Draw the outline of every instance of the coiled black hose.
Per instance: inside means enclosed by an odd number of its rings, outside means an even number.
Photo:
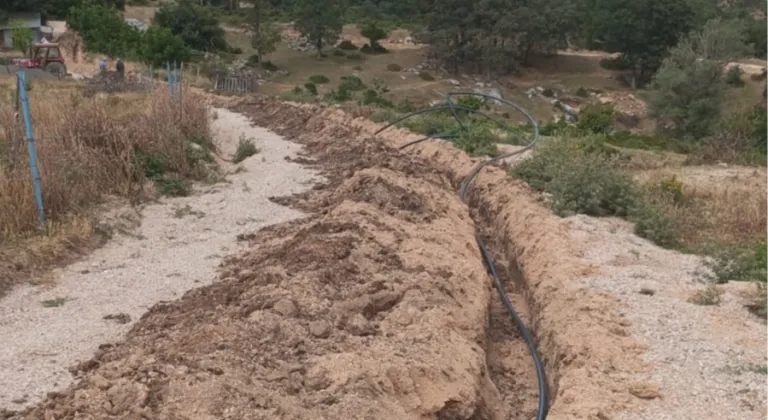
[[[502,104],[513,107],[527,119],[533,128],[533,138],[526,146],[519,150],[489,159],[481,163],[470,172],[461,183],[459,191],[459,196],[462,202],[467,203],[468,188],[479,172],[486,166],[515,155],[520,154],[534,147],[539,139],[539,128],[534,118],[525,110],[514,103],[497,97],[481,93],[471,92],[456,92],[447,94],[445,103],[411,113],[379,129],[375,134],[378,134],[392,126],[411,117],[426,113],[449,109],[459,126],[459,130],[467,130],[456,110],[460,110],[479,115],[494,122],[511,133],[512,129],[508,125],[475,109],[453,104],[452,97],[457,96],[474,96],[496,101]],[[548,390],[543,363],[541,359],[535,342],[531,333],[517,313],[499,277],[492,259],[481,237],[476,234],[476,240],[484,263],[490,275],[503,303],[528,346],[530,354],[534,361],[538,382],[539,399],[536,420],[546,420],[548,405]],[[457,133],[450,132],[432,135],[407,143],[398,149],[402,150],[430,139],[447,139],[456,137]]]

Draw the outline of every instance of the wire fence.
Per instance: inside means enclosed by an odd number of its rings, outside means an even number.
[[[45,133],[37,130],[33,123],[28,92],[29,87],[27,71],[21,70],[16,73],[14,127],[11,131],[10,147],[12,156],[21,153],[21,144],[26,143],[34,190],[36,208],[39,218],[40,227],[44,228],[46,223],[42,189],[42,182],[38,165],[36,144],[41,141],[46,142],[69,141],[73,138],[63,133]],[[184,63],[179,64],[173,63],[166,63],[166,74],[167,82],[160,82],[150,66],[148,76],[138,75],[137,80],[142,86],[146,86],[145,92],[152,92],[166,84],[171,102],[178,105],[179,113],[183,112],[182,102],[184,93],[183,74]],[[113,88],[111,80],[112,76],[103,75],[97,83],[106,82],[103,92],[108,93],[120,91],[120,87]],[[77,140],[87,140],[98,141],[107,137],[109,133],[102,133],[90,137],[79,135]],[[129,82],[121,74],[115,76],[117,85]]]

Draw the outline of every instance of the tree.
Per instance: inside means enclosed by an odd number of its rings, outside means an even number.
[[[217,18],[204,8],[188,0],[181,0],[175,3],[164,3],[157,11],[154,18],[154,23],[159,26],[167,28],[175,35],[181,37],[186,45],[194,49],[202,51],[224,50],[228,47],[224,38],[225,32],[219,25]]]
[[[302,35],[306,36],[315,47],[320,55],[324,45],[335,43],[342,29],[343,24],[342,19],[342,9],[341,0],[296,0],[297,5],[296,16],[296,26]]]
[[[136,29],[126,24],[120,12],[113,8],[104,6],[94,1],[87,1],[82,4],[70,9],[67,24],[69,28],[79,32],[83,39],[88,50],[109,55],[113,57],[121,56],[127,58],[135,56],[139,50],[141,39],[141,33]]]
[[[259,62],[262,62],[264,56],[276,51],[278,45],[281,40],[281,33],[278,27],[271,23],[263,23],[260,25],[258,37],[252,38],[252,45],[258,52],[259,58]]]
[[[633,87],[644,84],[659,67],[669,48],[673,47],[683,35],[691,30],[695,19],[693,11],[689,3],[679,0],[595,0],[595,11],[592,17],[595,40],[601,44],[605,50],[622,54],[617,61],[621,68],[631,70]]]
[[[746,34],[743,21],[737,20],[724,20],[717,18],[706,22],[700,30],[691,33],[689,37],[693,51],[702,59],[715,61],[724,64],[729,61],[734,59],[743,57],[749,54],[750,50],[745,42]]]
[[[160,66],[167,62],[181,62],[188,61],[190,57],[190,53],[189,49],[181,38],[174,35],[169,29],[156,26],[150,26],[142,37],[142,47],[140,53],[141,60],[149,65]]]
[[[11,22],[12,32],[12,40],[13,48],[21,52],[26,56],[29,52],[32,41],[32,30],[21,21],[19,20],[14,20]]]
[[[384,49],[380,46],[379,41],[386,38],[389,33],[376,22],[370,22],[361,28],[361,36],[368,38],[370,46],[373,51],[378,51]]]
[[[650,104],[652,114],[662,121],[666,129],[677,135],[697,138],[701,138],[709,134],[721,110],[721,103],[725,89],[723,74],[724,65],[729,60],[745,51],[746,47],[742,40],[743,34],[738,27],[728,22],[717,19],[707,22],[701,30],[692,32],[674,48],[670,50],[669,56],[664,60],[658,72],[653,79],[653,91]]]

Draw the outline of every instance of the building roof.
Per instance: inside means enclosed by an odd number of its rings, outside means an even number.
[[[8,18],[5,22],[0,22],[0,30],[9,29],[11,28],[11,22],[15,20],[19,20],[23,23],[25,27],[35,29],[42,27],[42,17],[40,12],[19,12],[17,13],[8,13]]]

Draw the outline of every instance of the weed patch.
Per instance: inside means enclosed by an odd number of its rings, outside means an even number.
[[[232,158],[233,163],[239,163],[252,156],[260,152],[259,151],[252,139],[247,139],[242,135],[239,140],[237,148]]]

